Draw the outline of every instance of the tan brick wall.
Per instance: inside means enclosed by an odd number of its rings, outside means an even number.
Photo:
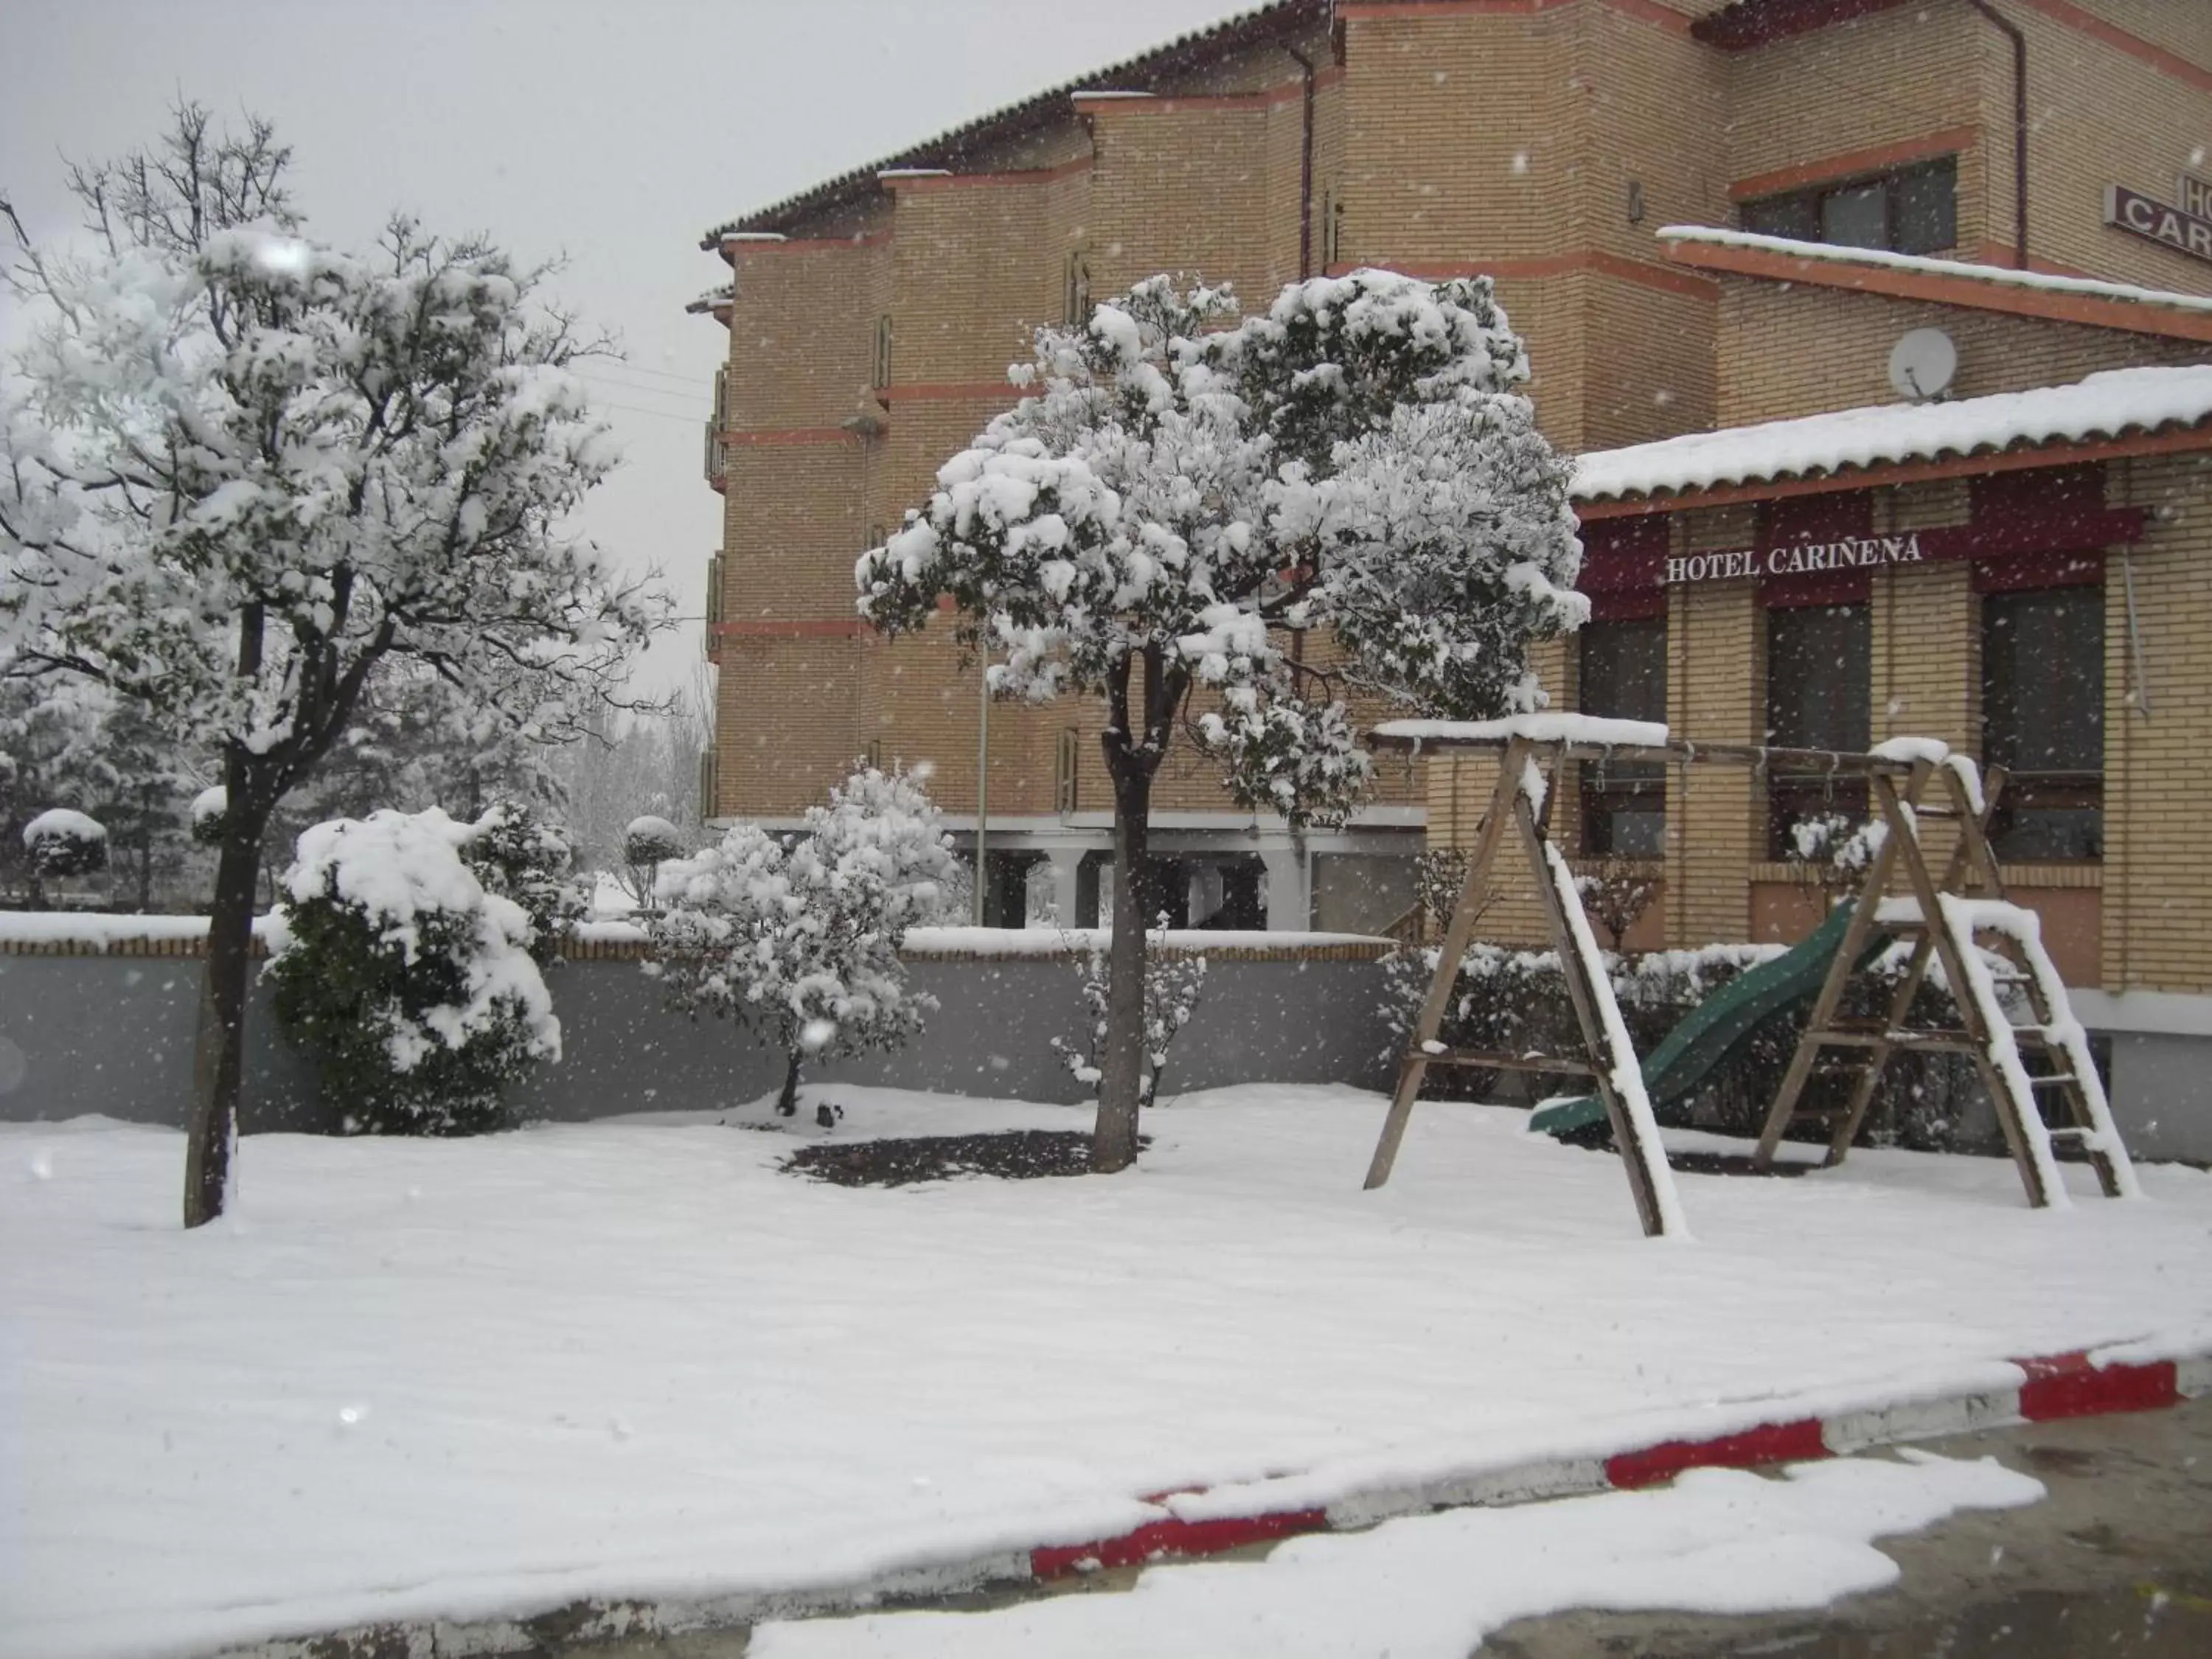
[[[2136,606],[2149,703],[2148,713],[2136,702],[2125,586],[2115,560],[2106,582],[2106,846],[2105,865],[2103,980],[2107,989],[2212,990],[2212,818],[2205,805],[2205,733],[2212,729],[2212,459],[2201,456],[2127,463],[2111,469],[2106,495],[2115,504],[2148,507],[2159,515],[2133,556]]]
[[[1535,258],[1559,252],[1571,217],[1574,173],[1586,125],[1571,86],[1577,7],[1528,15],[1410,11],[1407,17],[1355,15],[1346,25],[1346,139],[1343,169],[1348,258],[1436,262]]]
[[[1739,183],[1847,155],[1909,143],[1950,129],[1984,125],[1990,117],[1991,59],[1982,37],[1990,33],[1964,4],[1901,7],[1728,57],[1728,184]],[[1959,157],[1959,235],[1960,247],[1973,249],[1988,235],[1986,161],[1993,129]]]
[[[1969,398],[2063,383],[2103,369],[2205,361],[2203,345],[2147,335],[1846,292],[1732,277],[1723,279],[1717,382],[1717,425],[1728,428],[1829,410],[1900,402],[1888,380],[1889,352],[1903,333],[1918,327],[1939,327],[1951,336],[1959,350],[1959,368],[1948,396]]]
[[[2179,57],[2201,69],[2212,71],[2212,9],[2179,0],[2069,0],[2072,9],[2088,15]]]
[[[715,739],[723,811],[763,817],[787,817],[819,800],[862,746],[855,714],[859,641],[854,638],[778,638],[750,636],[725,641]]]
[[[867,301],[887,250],[883,245],[855,242],[841,246],[785,250],[772,244],[748,246],[738,256],[728,337],[728,425],[737,429],[772,429],[831,426],[860,409],[868,385],[875,310]]]
[[[2172,201],[2174,179],[2194,150],[2212,150],[2212,94],[2025,4],[2008,9],[2027,35],[2030,109],[2030,246],[2033,258],[2116,279],[2199,294],[2212,294],[2212,264],[2135,238],[2103,223],[2104,186],[2116,181],[2163,201]],[[2012,238],[2011,61],[2008,49],[1994,38],[1985,43],[1984,88],[1991,192],[1986,237],[2008,246]],[[2203,64],[2212,8],[2196,4],[2117,4],[2108,0],[2100,6],[2081,5],[2138,34],[2183,40]],[[2148,14],[2165,14],[2166,25],[2153,24]]]

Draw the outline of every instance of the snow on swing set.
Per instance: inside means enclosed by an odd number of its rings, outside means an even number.
[[[1901,1052],[1949,1052],[1972,1058],[2033,1208],[2068,1206],[2053,1142],[2069,1141],[2086,1155],[2106,1197],[2140,1195],[2087,1043],[2040,937],[2037,915],[2008,901],[1986,830],[2006,780],[2001,768],[1983,779],[1972,761],[1932,738],[1896,738],[1862,754],[1674,739],[1662,724],[1552,713],[1477,722],[1396,720],[1377,726],[1372,742],[1382,750],[1498,754],[1498,772],[1364,1184],[1371,1189],[1388,1182],[1427,1068],[1459,1066],[1589,1079],[1621,1156],[1645,1236],[1680,1236],[1687,1231],[1659,1134],[1647,1073],[1710,1009],[1743,987],[1742,1010],[1728,1027],[1700,1032],[1707,1060],[1688,1073],[1695,1079],[1775,1008],[1796,1002],[1808,971],[1820,974],[1810,1014],[1766,1117],[1753,1162],[1764,1172],[1792,1123],[1827,1119],[1832,1130],[1825,1164],[1840,1164],[1858,1133],[1887,1061]],[[1865,780],[1883,833],[1852,896],[1791,956],[1753,969],[1688,1018],[1644,1063],[1635,1054],[1567,860],[1547,836],[1551,804],[1566,764],[1583,761],[1723,765]],[[1437,1036],[1507,838],[1519,841],[1561,966],[1586,1053],[1583,1056],[1448,1048]],[[1844,1000],[1851,981],[1904,940],[1911,955],[1878,1020],[1846,1018]],[[1821,1052],[1833,1048],[1856,1056],[1856,1079],[1841,1109],[1800,1105]],[[1938,965],[1960,1017],[1956,1028],[1929,1029],[1910,1021],[1916,994]],[[1940,877],[1931,872],[1920,826],[1931,821],[1956,824],[1956,836]],[[2047,1128],[2038,1091],[2055,1093],[2066,1125]],[[2031,1074],[2023,1054],[2046,1056],[2049,1070]],[[2007,1010],[2007,988],[2029,1017],[2017,1024]],[[1759,1006],[1761,978],[1774,1000]],[[1685,1091],[1679,1069],[1668,1086]]]

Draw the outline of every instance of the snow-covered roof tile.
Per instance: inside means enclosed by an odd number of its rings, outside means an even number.
[[[1692,491],[2057,442],[2083,442],[2195,426],[2212,419],[2212,366],[2135,368],[2094,374],[2076,383],[1944,403],[1866,407],[1679,437],[1583,455],[1576,462],[1572,495],[1581,501]]]
[[[1750,249],[1827,263],[1863,265],[1966,279],[2002,287],[2125,301],[2212,313],[2212,297],[2084,277],[2075,277],[1959,260],[1902,254],[1887,251],[1796,240],[1710,227],[1675,225],[1662,228],[1656,233],[1662,241]]]
[[[1330,0],[1267,0],[1133,57],[1006,105],[880,161],[848,171],[708,231],[701,241],[702,249],[712,251],[733,233],[759,230],[875,185],[880,173],[917,168],[936,170],[974,149],[1069,112],[1073,95],[1095,96],[1101,87],[1146,90],[1133,83],[1171,73],[1207,50],[1324,23],[1330,15]]]

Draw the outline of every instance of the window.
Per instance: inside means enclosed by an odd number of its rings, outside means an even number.
[[[1583,714],[1664,723],[1667,698],[1667,622],[1663,617],[1588,624],[1579,634],[1579,706]],[[1652,859],[1664,856],[1665,769],[1659,762],[1584,762],[1580,772],[1583,850],[1592,854]]]
[[[1863,753],[1870,745],[1870,606],[1862,603],[1767,610],[1766,725],[1768,743],[1773,747]],[[1789,858],[1796,849],[1792,830],[1798,823],[1836,815],[1859,821],[1869,808],[1863,781],[1835,779],[1820,770],[1776,769],[1769,776],[1770,858]]]
[[[1994,849],[2004,860],[2093,860],[2102,856],[2105,641],[2104,592],[2100,585],[1988,594],[1982,603],[1983,755],[1986,764],[2004,766],[2010,775],[1992,825]]]
[[[1064,268],[1063,323],[1071,325],[1086,324],[1090,319],[1092,311],[1090,274],[1085,253],[1079,250],[1067,253]]]
[[[719,771],[717,753],[711,747],[701,750],[697,764],[697,784],[699,815],[702,822],[713,819],[719,814]]]
[[[702,472],[709,485],[720,485],[726,477],[727,454],[726,430],[728,423],[726,368],[717,368],[714,374],[712,412],[705,428]]]
[[[1763,198],[1743,204],[1741,217],[1745,230],[1796,240],[1886,250],[1909,254],[1930,254],[1951,248],[1956,244],[1956,160],[1948,157],[1873,177]]]
[[[1343,203],[1335,188],[1332,187],[1323,195],[1320,229],[1320,259],[1322,270],[1326,272],[1341,262]]]
[[[878,390],[889,387],[891,382],[892,318],[887,313],[878,318],[873,339],[871,386]]]

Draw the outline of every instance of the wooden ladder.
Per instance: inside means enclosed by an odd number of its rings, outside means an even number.
[[[2008,902],[1986,829],[2005,783],[2000,769],[1978,791],[1970,763],[1917,761],[1903,786],[1879,773],[1869,780],[1887,834],[1861,882],[1851,921],[1764,1126],[1754,1162],[1770,1168],[1784,1131],[1796,1121],[1834,1118],[1826,1164],[1840,1164],[1857,1136],[1887,1061],[1900,1050],[1967,1054],[1990,1097],[2033,1207],[2067,1204],[2053,1153],[2053,1139],[2071,1140],[2088,1154],[2107,1196],[2133,1196],[2139,1190],[2081,1030],[2072,1016],[2059,975],[2042,945],[2035,915]],[[1869,1024],[1841,1018],[1844,994],[1861,958],[1883,939],[1912,939],[1912,953],[1880,1020]],[[1858,1051],[1860,1059],[1850,1103],[1838,1113],[1798,1103],[1823,1051],[1836,1048]],[[1936,963],[1961,1016],[1958,1030],[1917,1030],[1910,1024],[1911,1006]],[[1960,830],[1940,882],[1929,871],[1918,831],[1929,821],[1954,821]],[[2038,1090],[2056,1090],[2071,1122],[2054,1133],[2045,1127]],[[2031,1018],[2015,1024],[2007,1012],[2000,985],[2024,990]],[[2049,1055],[2055,1069],[2043,1077],[2028,1073],[2022,1054],[2028,1048]],[[1979,954],[1985,934],[2005,968],[1993,974]],[[1940,781],[1948,805],[1923,806],[1928,786]],[[1901,871],[1909,895],[1892,899],[1887,890]]]

